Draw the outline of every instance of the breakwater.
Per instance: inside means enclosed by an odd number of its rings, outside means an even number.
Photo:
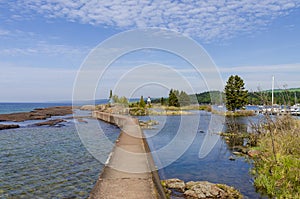
[[[120,136],[117,140],[113,149],[91,193],[89,198],[94,199],[99,198],[103,199],[116,198],[150,198],[166,198],[161,185],[159,177],[155,168],[154,162],[148,146],[148,144],[140,127],[137,119],[129,116],[118,115],[97,111],[92,112],[93,117],[110,123],[118,126],[121,130]]]

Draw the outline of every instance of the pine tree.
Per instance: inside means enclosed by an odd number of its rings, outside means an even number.
[[[166,100],[162,97],[161,97],[160,101],[161,105],[164,105],[166,103],[164,101]]]
[[[169,99],[168,103],[170,107],[171,106],[179,107],[179,103],[178,98],[179,92],[176,90],[171,89],[169,95]],[[176,94],[177,92],[177,96]]]
[[[143,96],[141,96],[139,104],[140,107],[145,108],[146,104],[144,100]]]
[[[234,111],[241,108],[248,103],[248,92],[245,88],[243,79],[242,79],[237,75],[235,75],[230,76],[225,87],[226,105],[227,110],[232,111]]]
[[[181,91],[178,98],[179,100],[180,107],[181,106],[186,106],[190,105],[190,98],[186,92],[182,91]]]

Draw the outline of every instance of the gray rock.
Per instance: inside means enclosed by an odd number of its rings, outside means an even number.
[[[242,195],[237,191],[233,188],[226,185],[221,185],[212,183],[205,181],[199,181],[195,182],[191,181],[186,183],[186,187],[188,190],[184,192],[185,197],[189,199],[195,199],[214,198],[238,198],[236,199],[242,198]]]
[[[181,180],[176,178],[171,179],[163,180],[164,183],[166,187],[171,189],[175,189],[179,191],[184,192],[185,190],[185,185],[184,181]]]

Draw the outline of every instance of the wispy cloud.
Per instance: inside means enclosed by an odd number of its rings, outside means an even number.
[[[90,48],[86,47],[81,47],[73,46],[58,44],[50,44],[45,42],[41,42],[35,45],[31,45],[26,47],[14,47],[10,48],[0,49],[0,56],[13,56],[28,55],[32,56],[37,55],[41,55],[43,54],[49,56],[59,56],[63,55],[78,56],[82,57],[88,54]]]
[[[284,72],[295,73],[300,74],[300,63],[295,63],[297,64],[293,64],[275,65],[268,65],[250,66],[241,66],[226,68],[225,67],[220,69],[221,72],[228,73],[232,73],[237,72],[237,73],[241,72],[246,73],[257,73],[258,71],[265,72],[273,73],[274,72]]]
[[[2,29],[0,29],[0,36],[5,36],[10,34],[10,31]]]
[[[242,33],[251,33],[262,29],[272,22],[275,18],[289,14],[294,9],[300,6],[300,0],[267,0],[263,1],[259,0],[243,1],[230,0],[226,1],[218,1],[214,0],[208,1],[163,1],[159,0],[149,1],[123,0],[80,1],[66,0],[18,0],[10,5],[28,14],[28,11],[34,11],[49,18],[65,18],[71,21],[77,21],[90,24],[97,25],[111,26],[122,29],[135,28],[158,27],[172,29],[188,35],[197,37],[205,41],[230,38]]]
[[[263,89],[271,89],[271,82],[272,76],[275,76],[275,84],[276,88],[282,88],[285,86],[292,88],[292,87],[299,88],[300,86],[300,81],[298,77],[300,73],[300,63],[294,63],[296,64],[274,65],[248,66],[242,66],[227,68],[221,68],[220,71],[222,75],[225,83],[230,75],[235,74],[240,75],[245,81],[247,89],[252,90],[257,90],[258,88]]]

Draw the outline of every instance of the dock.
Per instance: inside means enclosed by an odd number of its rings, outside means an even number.
[[[137,119],[129,116],[112,114],[98,111],[93,111],[93,117],[118,126],[121,130],[119,137],[116,141],[115,145],[96,183],[89,196],[90,199],[142,199],[162,199],[166,198],[165,194],[161,185],[148,144],[140,127]]]

